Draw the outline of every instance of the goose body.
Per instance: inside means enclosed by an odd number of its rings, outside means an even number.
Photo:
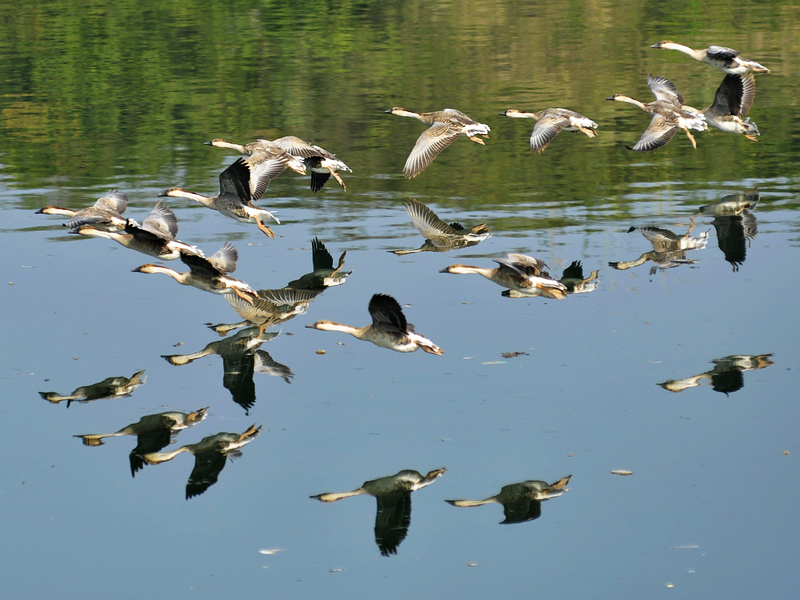
[[[413,198],[409,198],[403,203],[414,225],[426,240],[421,248],[414,250],[403,250],[391,251],[395,254],[402,255],[424,251],[442,251],[475,245],[491,236],[488,226],[484,223],[468,228],[464,227],[461,223],[455,222],[449,224],[441,220],[429,207]]]
[[[416,177],[446,148],[462,135],[477,143],[484,145],[484,143],[478,136],[488,137],[490,129],[488,125],[476,122],[460,111],[452,109],[419,114],[399,107],[394,107],[384,112],[386,113],[414,118],[429,126],[418,138],[415,145],[404,166],[403,173],[408,178]]]
[[[598,127],[597,123],[572,110],[561,108],[548,108],[537,112],[529,112],[512,109],[508,109],[499,115],[514,118],[529,118],[538,121],[533,129],[530,140],[531,149],[536,152],[542,152],[560,131],[579,131],[591,138],[597,136],[594,130]]]
[[[550,277],[543,269],[546,265],[538,259],[525,255],[512,253],[505,259],[493,259],[499,266],[495,268],[487,268],[456,264],[449,266],[439,272],[455,274],[478,274],[510,290],[526,296],[540,295],[560,300],[566,298],[566,287],[560,282]]]
[[[219,139],[215,139],[205,143],[213,146],[233,149],[243,154],[251,155],[266,151],[273,152],[277,150],[285,153],[292,157],[293,161],[289,164],[290,168],[301,174],[305,174],[307,168],[311,173],[311,190],[315,192],[320,191],[330,177],[334,178],[346,192],[346,186],[337,171],[353,171],[332,153],[314,144],[310,144],[295,136],[285,136],[271,141],[263,139],[259,139],[247,144],[242,145]]]
[[[368,309],[372,318],[372,324],[362,327],[354,327],[328,321],[319,321],[306,327],[327,331],[337,331],[350,334],[361,340],[368,341],[378,346],[400,352],[413,352],[419,348],[428,353],[442,355],[443,351],[430,340],[414,331],[413,325],[408,324],[399,304],[393,297],[383,294],[375,294],[370,301]]]
[[[86,236],[101,237],[115,241],[127,248],[164,260],[177,260],[182,253],[204,256],[202,251],[196,247],[186,244],[174,238],[178,231],[177,220],[173,212],[168,206],[159,201],[140,227],[135,221],[127,220],[123,232],[108,231],[87,225],[80,226],[72,232]]]
[[[651,48],[670,49],[679,51],[690,56],[696,60],[733,75],[749,73],[770,73],[769,69],[754,61],[742,58],[739,52],[730,48],[712,45],[705,49],[697,50],[669,40],[665,40],[652,45]]]
[[[73,231],[84,224],[103,228],[114,231],[119,231],[125,228],[126,220],[122,215],[126,210],[128,202],[127,195],[116,190],[112,191],[96,200],[92,206],[78,210],[49,205],[38,210],[35,214],[46,214],[67,216],[72,218],[64,225]]]
[[[707,130],[707,124],[704,115],[699,111],[683,104],[683,98],[673,83],[665,78],[648,75],[648,85],[655,96],[656,101],[645,104],[626,95],[618,94],[611,96],[606,100],[627,102],[635,105],[653,116],[648,127],[634,146],[629,148],[636,151],[651,151],[668,143],[679,129],[683,129],[695,149],[696,142],[689,129],[701,131]]]
[[[716,91],[713,104],[703,112],[708,124],[725,132],[743,134],[748,140],[757,141],[756,136],[760,135],[758,128],[747,116],[754,100],[756,87],[754,75],[750,72],[742,74],[727,74]]]
[[[216,294],[235,294],[244,300],[250,302],[257,296],[256,291],[247,284],[228,275],[228,273],[235,271],[238,252],[234,246],[227,243],[218,252],[209,258],[183,253],[179,254],[181,261],[189,267],[190,271],[181,273],[169,268],[153,264],[146,264],[136,268],[133,272],[150,273],[160,273],[171,277],[181,284],[192,286],[204,291]]]
[[[271,212],[257,207],[252,203],[262,196],[270,181],[286,168],[287,160],[293,159],[287,154],[278,158],[262,153],[255,153],[248,157],[238,159],[219,175],[220,192],[214,196],[206,196],[177,187],[170,188],[160,193],[158,197],[181,197],[196,201],[228,217],[243,223],[256,223],[259,229],[269,237],[274,239],[274,232],[262,221],[267,218],[280,222]]]

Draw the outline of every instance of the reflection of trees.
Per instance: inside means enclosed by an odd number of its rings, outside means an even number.
[[[430,472],[424,476],[417,471],[405,470],[394,475],[364,482],[361,487],[349,492],[327,493],[310,497],[323,502],[333,502],[349,497],[366,494],[375,497],[377,501],[377,510],[375,524],[375,540],[383,557],[395,554],[401,542],[406,538],[411,516],[411,493],[429,485],[444,474],[446,470],[442,468]]]
[[[505,518],[500,524],[508,524],[519,523],[534,520],[541,516],[541,503],[547,500],[558,497],[568,491],[566,486],[573,475],[569,475],[552,484],[539,480],[531,480],[503,486],[498,494],[481,500],[445,500],[450,504],[459,507],[473,507],[493,503],[503,504]]]
[[[98,178],[112,179],[122,163],[131,175],[153,177],[154,168],[173,168],[188,154],[194,154],[189,179],[200,180],[220,164],[220,156],[191,147],[191,132],[207,131],[210,123],[221,131],[233,131],[238,123],[264,123],[264,106],[269,106],[268,127],[257,132],[271,139],[283,134],[319,131],[323,147],[360,150],[360,175],[390,172],[403,153],[393,149],[402,124],[365,122],[365,111],[383,109],[387,95],[423,98],[432,79],[419,76],[420,68],[435,74],[435,83],[454,97],[466,97],[476,81],[496,90],[512,81],[540,81],[544,94],[567,98],[606,97],[596,93],[597,73],[618,73],[619,84],[630,90],[640,86],[640,69],[620,67],[620,57],[639,56],[639,24],[648,6],[608,5],[602,19],[582,18],[597,12],[593,3],[579,2],[569,18],[555,5],[537,6],[535,20],[514,3],[489,6],[475,1],[447,4],[362,2],[319,5],[301,18],[276,1],[260,4],[251,11],[232,11],[224,4],[138,2],[121,11],[100,0],[101,20],[74,11],[66,0],[52,0],[47,12],[9,10],[5,17],[5,54],[19,58],[8,64],[2,81],[4,158],[10,173],[24,173],[29,180],[50,180],[86,173]],[[521,188],[573,197],[593,186],[615,184],[621,177],[615,163],[584,168],[585,155],[557,147],[558,173],[535,164],[520,144],[515,169],[507,164],[509,150],[488,153],[474,169],[465,169],[453,186],[474,186],[478,181],[497,191],[512,173]],[[716,148],[715,160],[708,165],[710,180],[721,180],[734,161],[745,173],[757,168],[759,157],[745,156],[733,146]],[[737,23],[725,18],[722,7],[709,7],[708,15],[722,39],[737,35]],[[774,39],[800,39],[798,19],[780,19],[773,24]],[[765,122],[777,147],[790,147],[792,131],[780,124]],[[659,7],[662,22],[678,21],[685,16],[681,5]],[[543,81],[538,70],[544,57],[553,72],[569,72],[572,76]],[[702,78],[683,89],[688,98],[709,92]],[[154,153],[142,160],[130,160],[132,150],[149,148]],[[486,195],[480,205],[507,203],[503,195]],[[231,30],[237,31],[237,53],[226,53]],[[577,38],[566,34],[578,19],[585,34]],[[623,211],[630,201],[622,196],[611,201]],[[58,153],[59,161],[41,161],[48,152]],[[511,34],[514,43],[504,44],[500,31]],[[501,138],[513,124],[497,124]],[[547,22],[550,35],[541,35],[541,22]],[[360,139],[365,131],[375,141],[365,144]],[[337,119],[324,119],[335,105]],[[421,181],[420,194],[434,185]],[[459,47],[476,58],[465,61]],[[602,51],[613,42],[619,52]],[[92,36],[76,35],[92,26]],[[362,76],[349,77],[352,68]],[[295,93],[313,88],[314,94]],[[576,56],[593,58],[576,62]]]
[[[138,387],[146,382],[145,370],[134,373],[130,378],[122,376],[107,378],[100,382],[77,388],[70,394],[61,395],[56,392],[40,392],[40,396],[52,403],[59,403],[66,400],[68,408],[73,401],[84,403],[112,398],[127,397]]]
[[[208,407],[190,413],[176,412],[167,412],[144,416],[137,422],[129,425],[113,433],[101,434],[86,434],[73,436],[82,439],[84,446],[101,446],[104,438],[131,435],[137,435],[137,445],[130,453],[129,458],[132,477],[143,468],[145,454],[159,451],[174,441],[174,434],[178,431],[195,425],[205,419]]]
[[[688,388],[699,386],[704,380],[708,380],[714,391],[725,393],[726,396],[741,389],[744,385],[743,373],[750,370],[767,368],[775,363],[770,358],[773,354],[763,355],[734,355],[711,361],[715,364],[713,369],[702,373],[678,380],[670,380],[657,384],[670,392],[681,392]]]

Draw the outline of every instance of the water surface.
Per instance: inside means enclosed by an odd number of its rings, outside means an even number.
[[[452,2],[313,4],[297,11],[279,3],[91,3],[81,8],[54,1],[22,10],[3,8],[0,188],[6,258],[2,491],[4,507],[1,579],[10,598],[138,598],[156,589],[176,598],[267,593],[284,597],[429,597],[530,595],[596,598],[664,595],[749,597],[767,588],[786,598],[797,588],[796,431],[797,284],[799,149],[796,123],[798,16],[796,6],[747,3],[734,15],[724,5],[701,12],[643,2],[574,4],[566,11],[542,4]],[[205,324],[234,323],[241,319],[222,298],[130,270],[152,260],[106,241],[68,235],[57,217],[33,214],[47,203],[80,209],[113,188],[129,194],[131,217],[143,219],[162,190],[174,185],[211,194],[233,154],[201,144],[215,136],[244,141],[292,134],[332,150],[352,168],[345,193],[331,181],[314,195],[306,179],[286,171],[259,202],[280,217],[276,240],[188,201],[174,200],[182,240],[212,252],[228,240],[240,249],[237,276],[259,289],[279,288],[311,270],[312,238],[321,239],[335,260],[346,250],[347,283],[319,294],[304,314],[269,330],[259,349],[292,371],[292,378],[254,373],[255,402],[246,410],[225,386],[223,360],[214,354],[174,367],[161,356],[193,353],[222,338]],[[717,131],[699,135],[695,151],[682,133],[653,154],[629,152],[650,119],[634,107],[604,101],[615,92],[649,100],[647,72],[671,78],[694,107],[708,106],[723,75],[678,53],[648,48],[669,37],[695,47],[725,43],[773,69],[761,76],[751,116],[763,134],[756,143]],[[206,408],[206,420],[177,434],[174,448],[222,431],[241,433],[254,423],[264,428],[203,494],[185,499],[194,460],[187,454],[130,475],[131,436],[109,438],[100,447],[85,447],[75,435],[114,432],[150,414]],[[743,260],[721,250],[719,221],[696,216],[691,236],[708,233],[707,247],[685,253],[689,263],[652,272],[653,261],[621,271],[608,266],[654,250],[634,227],[653,225],[684,235],[699,207],[754,188],[760,195]],[[500,287],[480,277],[438,273],[452,262],[487,266],[512,251],[542,258],[557,277],[574,261],[600,273],[598,290],[563,300],[503,298]],[[413,494],[410,524],[394,555],[383,556],[375,540],[376,501],[367,495],[323,505],[308,496],[343,490],[407,469],[424,472],[448,469],[435,483]],[[416,179],[404,180],[400,170],[423,125],[382,113],[394,105],[424,112],[454,106],[493,128],[485,148],[459,139]],[[364,326],[370,297],[378,292],[396,296],[410,322],[445,350],[444,356],[394,353],[344,335],[305,328],[319,318]],[[423,243],[401,204],[409,196],[424,202],[448,222],[489,223],[493,236],[476,246],[443,253],[391,254]],[[491,497],[507,485],[534,479],[554,483],[569,474],[569,492],[542,503],[538,519],[505,525],[501,505],[457,509],[443,500]],[[550,106],[571,107],[600,123],[596,139],[562,132],[540,156],[527,150],[532,122],[497,116],[507,108],[537,110]],[[145,370],[146,382],[126,396],[51,404],[40,392],[69,396],[79,387]],[[726,356],[770,354],[757,368],[725,367]],[[672,393],[657,384],[694,378],[699,385]]]

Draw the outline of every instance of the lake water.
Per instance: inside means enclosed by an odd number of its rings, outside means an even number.
[[[280,3],[146,3],[55,3],[2,10],[0,126],[0,202],[3,208],[4,295],[0,587],[8,598],[138,598],[154,594],[186,599],[263,594],[291,598],[522,597],[790,597],[796,592],[798,544],[798,326],[796,314],[800,176],[800,126],[796,123],[800,13],[791,3],[668,7],[641,2],[556,5],[477,2],[306,4],[300,9]],[[240,250],[236,276],[258,289],[278,289],[312,270],[312,239],[318,238],[351,276],[310,301],[305,313],[266,330],[261,344],[222,359],[222,337],[206,325],[241,321],[225,299],[131,269],[154,260],[109,241],[67,234],[60,217],[33,214],[47,203],[80,209],[114,188],[129,195],[128,216],[141,220],[170,185],[213,195],[219,174],[237,155],[202,144],[216,136],[242,142],[293,134],[334,152],[354,170],[313,195],[307,178],[285,171],[257,203],[279,216],[275,240],[188,200],[168,199],[180,222],[179,238],[212,253],[228,240]],[[649,101],[648,72],[672,79],[692,106],[708,107],[724,74],[677,52],[648,48],[669,37],[696,48],[723,43],[766,65],[750,115],[762,133],[757,143],[716,130],[698,134],[696,151],[682,133],[653,153],[630,152],[650,118],[635,107],[604,100],[616,92]],[[131,472],[136,436],[112,437],[89,447],[73,436],[116,432],[148,415],[208,407],[205,420],[177,434],[165,452],[215,434],[264,427],[235,460],[208,459],[189,500],[186,486],[196,461],[188,454]],[[539,257],[557,278],[574,260],[598,274],[596,290],[557,300],[502,297],[502,288],[480,276],[439,273],[454,262],[488,267],[512,251]],[[366,326],[368,301],[377,292],[398,299],[409,321],[444,350],[443,356],[394,353],[343,334],[306,328],[319,319]],[[382,112],[394,105],[422,112],[454,107],[492,128],[485,147],[460,138],[415,179],[403,179],[402,166],[424,125]],[[418,248],[423,241],[402,205],[413,196],[449,222],[490,225],[492,237],[470,248],[396,256],[390,250]],[[599,123],[597,138],[563,132],[539,155],[527,148],[533,122],[498,116],[507,107],[534,111],[551,106],[571,107]],[[327,505],[310,498],[409,470],[425,473],[444,468],[444,474],[409,498],[357,496]],[[538,504],[457,508],[444,500],[490,498],[510,484],[533,480],[553,484],[571,474],[567,492]],[[636,228],[653,226],[684,236],[692,226],[699,248],[665,258]],[[694,216],[701,207],[747,191],[760,200],[740,218]],[[144,371],[145,380],[128,394],[91,400],[80,387]],[[204,351],[208,354],[176,367],[162,357]]]

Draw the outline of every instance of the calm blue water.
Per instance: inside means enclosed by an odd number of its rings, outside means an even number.
[[[45,152],[39,161],[57,163],[56,174],[37,171],[18,149],[3,155],[0,179],[5,263],[3,371],[0,580],[7,598],[139,598],[147,594],[202,598],[264,593],[284,597],[460,597],[516,595],[595,598],[684,596],[789,597],[797,587],[797,401],[798,330],[793,301],[800,289],[791,267],[798,261],[797,199],[800,188],[795,125],[783,125],[796,85],[789,62],[782,61],[768,23],[757,22],[758,40],[730,40],[775,71],[758,79],[759,93],[752,115],[763,132],[758,145],[717,132],[698,135],[698,151],[678,136],[657,153],[633,155],[626,150],[647,124],[648,116],[602,100],[615,90],[646,98],[645,72],[658,67],[702,91],[720,76],[685,57],[645,51],[616,82],[589,76],[583,103],[569,84],[541,93],[529,79],[506,87],[502,102],[467,90],[481,83],[456,80],[441,98],[404,71],[390,89],[361,61],[383,46],[367,34],[395,31],[374,15],[375,23],[362,25],[366,49],[323,78],[323,87],[374,75],[360,94],[340,84],[346,127],[269,105],[282,127],[220,122],[221,107],[193,117],[189,133],[152,138],[158,142],[109,151],[107,168],[98,157],[63,159]],[[346,249],[347,282],[317,296],[304,314],[270,329],[259,349],[294,373],[291,379],[255,372],[255,403],[247,412],[225,387],[222,357],[211,354],[179,367],[170,365],[161,355],[190,354],[222,338],[205,325],[241,321],[224,299],[131,269],[153,260],[105,240],[81,239],[65,232],[59,217],[33,214],[46,203],[82,207],[114,187],[130,195],[128,214],[141,220],[171,184],[211,194],[233,155],[200,144],[218,134],[238,140],[292,133],[323,144],[352,166],[344,193],[332,182],[312,196],[307,179],[284,172],[259,203],[280,217],[276,240],[185,200],[170,200],[180,223],[179,238],[212,253],[228,240],[241,252],[236,275],[258,289],[279,288],[311,270],[311,241],[319,236],[335,259]],[[254,423],[264,428],[201,496],[185,499],[194,460],[188,453],[130,475],[134,436],[108,438],[100,447],[85,447],[75,435],[114,432],[150,414],[209,406],[206,420],[178,434],[173,449],[221,431],[241,433]],[[706,247],[685,253],[690,263],[651,272],[654,262],[618,271],[609,262],[633,261],[654,248],[634,227],[653,225],[684,235],[699,207],[756,187],[762,197],[747,223],[756,228],[736,269],[726,258],[712,217],[697,216],[691,235],[709,234]],[[440,274],[449,263],[488,265],[512,251],[542,258],[557,277],[574,260],[599,273],[598,289],[563,300],[503,298],[500,287],[478,276]],[[423,125],[380,113],[395,104],[431,111],[453,103],[493,128],[485,149],[460,139],[415,180],[403,180],[399,171]],[[394,556],[382,556],[375,541],[376,500],[365,495],[323,505],[309,496],[358,488],[364,482],[409,469],[424,472],[448,469],[433,485],[413,493],[410,525]],[[365,326],[369,297],[378,292],[395,296],[416,328],[445,350],[444,356],[394,353],[343,335],[305,328],[318,319]],[[562,133],[541,156],[527,152],[528,123],[495,116],[507,103],[532,108],[570,101],[602,124],[596,140]],[[410,196],[428,204],[446,222],[489,223],[493,236],[476,247],[398,256],[388,251],[422,244],[401,203]],[[538,520],[504,525],[501,505],[457,509],[443,500],[492,497],[505,485],[528,480],[555,481],[572,474],[568,493],[543,503]],[[68,395],[76,388],[143,370],[147,381],[129,395],[90,402],[49,403],[40,392]],[[711,362],[731,355],[770,355],[757,369],[724,369]],[[701,376],[695,386],[672,393],[657,384]],[[323,30],[300,20],[296,31],[332,36],[350,26]],[[646,47],[669,33],[648,20]],[[474,45],[487,56],[501,56],[480,32]],[[294,79],[279,86],[287,98],[304,90]],[[436,46],[419,50],[422,67],[436,56]],[[167,87],[187,82],[178,72],[167,74]],[[518,70],[525,46],[508,51]],[[370,109],[360,113],[347,103],[360,99]],[[85,144],[108,142],[99,130]],[[591,56],[591,41],[581,41],[580,53]],[[486,85],[502,89],[501,72]]]

